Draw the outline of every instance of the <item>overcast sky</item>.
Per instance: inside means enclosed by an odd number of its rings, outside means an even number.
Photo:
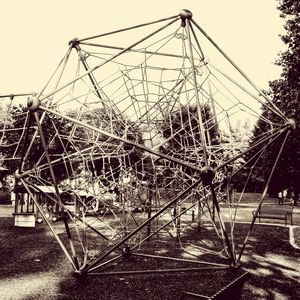
[[[1,36],[0,59],[0,94],[19,93],[39,91],[49,78],[60,60],[66,52],[69,40],[75,37],[81,38],[175,15],[183,8],[191,10],[194,18],[202,27],[260,88],[267,88],[268,81],[277,78],[281,70],[273,64],[279,52],[285,49],[278,35],[283,33],[283,21],[279,16],[280,11],[276,9],[277,0],[192,0],[179,1],[175,0],[157,0],[145,1],[139,0],[115,1],[87,0],[83,1],[73,0],[25,0],[11,0],[2,2],[1,9],[0,26]]]

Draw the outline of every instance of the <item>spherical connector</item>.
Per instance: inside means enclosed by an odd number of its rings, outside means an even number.
[[[38,110],[40,103],[39,99],[38,99],[34,97],[28,97],[27,102],[27,106],[30,111],[34,112]]]
[[[186,19],[190,19],[192,18],[192,14],[191,11],[187,10],[188,9],[184,9],[179,12],[179,16],[181,17],[181,26],[184,27],[186,26]]]
[[[241,263],[239,262],[234,262],[236,263],[231,262],[230,265],[230,269],[231,271],[235,271],[241,268]]]
[[[289,125],[291,129],[295,130],[296,128],[296,123],[294,119],[289,119],[286,124]]]
[[[22,178],[23,177],[22,174],[21,175],[17,169],[15,172],[15,179],[18,180]]]
[[[183,19],[191,19],[193,15],[192,16],[192,12],[186,9],[182,9],[179,13],[179,16]]]
[[[87,272],[83,272],[82,270],[77,270],[73,272],[73,276],[78,280],[81,282],[79,283],[85,283],[87,279]]]
[[[129,258],[131,255],[131,251],[130,247],[126,245],[124,249],[123,250],[123,257],[125,258]]]
[[[68,45],[73,47],[74,49],[79,43],[79,39],[77,38],[73,38],[73,39],[69,41]]]
[[[201,176],[202,183],[206,186],[211,184],[215,176],[215,170],[211,166],[207,166],[202,168],[200,178]]]

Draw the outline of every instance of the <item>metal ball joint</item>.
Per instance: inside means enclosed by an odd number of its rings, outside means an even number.
[[[22,178],[23,176],[23,174],[19,173],[19,170],[16,170],[14,175],[16,180],[18,180]]]
[[[131,255],[131,250],[129,246],[125,246],[125,248],[123,250],[123,257],[125,258],[129,258]]]
[[[287,125],[289,125],[291,129],[295,130],[296,128],[296,123],[294,119],[290,119],[287,121]]]
[[[77,279],[78,279],[82,282],[86,281],[87,279],[87,273],[85,272],[80,271],[82,270],[77,270],[73,272],[73,276]]]
[[[33,112],[37,111],[40,105],[40,103],[39,99],[38,99],[34,97],[29,97],[27,100],[27,106],[29,110]]]
[[[68,42],[68,45],[73,47],[74,49],[79,43],[79,39],[78,38],[74,38]]]
[[[191,19],[193,15],[192,16],[192,12],[186,9],[182,9],[179,13],[179,16],[183,19]]]
[[[200,176],[203,184],[206,186],[211,184],[215,176],[215,172],[214,168],[210,166],[206,166],[201,169],[201,174]]]
[[[184,27],[186,26],[186,19],[190,19],[192,18],[192,14],[191,11],[187,10],[188,9],[184,9],[179,12],[179,16],[181,17],[181,26]]]

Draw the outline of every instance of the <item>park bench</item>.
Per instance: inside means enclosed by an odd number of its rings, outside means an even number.
[[[260,209],[257,216],[259,220],[260,223],[261,219],[266,219],[283,220],[285,221],[285,225],[287,225],[287,222],[290,218],[291,225],[293,225],[293,217],[292,219],[293,213],[293,206],[285,206],[265,205],[260,208]],[[253,217],[255,216],[256,211],[252,211]]]
[[[250,275],[249,271],[244,273],[232,281],[224,287],[211,296],[207,296],[191,292],[186,291],[181,294],[180,299],[181,300],[187,299],[218,300],[230,299],[231,300],[236,300],[240,299],[240,297],[244,284],[248,279]]]

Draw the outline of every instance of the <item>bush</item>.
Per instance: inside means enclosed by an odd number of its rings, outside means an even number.
[[[2,187],[0,190],[0,204],[10,204],[11,202],[11,195],[10,190],[6,187]]]

